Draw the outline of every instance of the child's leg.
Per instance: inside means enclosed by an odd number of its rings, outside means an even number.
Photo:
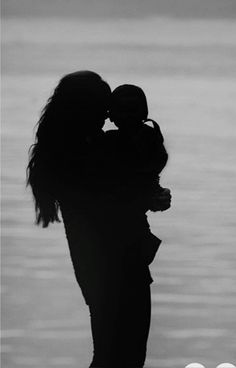
[[[147,233],[143,239],[142,238],[139,245],[141,261],[145,262],[145,264],[150,265],[153,261],[157,252],[162,241],[157,237],[150,232],[148,234]]]
[[[130,259],[141,264],[149,265],[154,259],[157,252],[162,241],[151,232],[149,223],[146,215],[142,215],[137,222],[139,226],[139,232],[129,251],[130,253]]]

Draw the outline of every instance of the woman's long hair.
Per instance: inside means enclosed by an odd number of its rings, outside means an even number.
[[[60,222],[59,217],[58,189],[60,184],[60,180],[63,176],[63,166],[60,165],[72,149],[88,135],[97,130],[101,129],[104,123],[107,113],[111,91],[109,85],[96,73],[89,71],[80,71],[68,74],[61,79],[42,111],[40,118],[37,124],[37,129],[35,137],[35,143],[30,147],[29,154],[29,162],[27,168],[27,185],[31,186],[34,200],[36,216],[36,224],[42,224],[43,227],[47,227],[50,222]]]

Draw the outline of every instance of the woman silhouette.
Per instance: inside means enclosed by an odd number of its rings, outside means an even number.
[[[135,245],[138,241],[142,226],[147,226],[145,222],[132,213],[132,207],[128,207],[121,201],[117,201],[111,189],[113,167],[109,159],[109,146],[107,137],[102,129],[107,115],[111,91],[109,85],[96,73],[89,71],[80,71],[63,76],[42,112],[37,129],[35,143],[30,150],[30,158],[27,170],[27,182],[31,187],[35,203],[36,223],[46,227],[54,221],[60,221],[58,213],[60,208],[64,224],[75,275],[90,311],[94,350],[93,360],[90,367],[143,367],[146,354],[146,346],[150,323],[150,287],[151,279],[148,266],[135,256]],[[162,199],[164,208],[170,198]],[[132,222],[126,220],[133,215]]]

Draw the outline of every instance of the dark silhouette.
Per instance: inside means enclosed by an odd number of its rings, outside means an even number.
[[[31,147],[29,164],[27,170],[27,183],[31,186],[35,202],[36,222],[44,227],[55,221],[59,221],[58,211],[61,211],[67,237],[75,275],[90,310],[94,350],[93,360],[90,367],[142,367],[145,361],[147,341],[150,323],[150,285],[152,281],[146,259],[142,258],[140,250],[150,240],[146,238],[150,231],[145,214],[151,202],[149,194],[145,195],[145,200],[139,196],[140,192],[132,181],[128,182],[127,189],[122,190],[120,182],[116,182],[117,174],[124,178],[124,174],[120,169],[119,157],[114,153],[112,136],[103,132],[102,128],[108,113],[111,94],[110,88],[98,74],[87,70],[69,74],[62,78],[46,105],[39,120],[35,144]],[[161,210],[170,207],[170,193],[155,200]],[[137,198],[129,197],[132,185]]]
[[[133,207],[143,214],[148,210],[156,211],[165,209],[159,207],[159,202],[160,196],[165,196],[170,194],[169,189],[160,187],[160,173],[166,165],[168,157],[164,144],[164,140],[159,125],[153,120],[148,118],[148,106],[145,94],[140,87],[127,84],[117,87],[112,93],[109,112],[110,119],[119,129],[106,132],[109,138],[111,157],[116,164],[114,167],[117,173],[115,180],[116,184],[115,186],[122,200],[133,202]],[[142,255],[142,260],[146,259],[149,265],[152,262],[160,245],[161,240],[156,237],[148,230],[141,243],[145,243],[145,247],[141,244],[140,250]],[[153,128],[145,123],[149,121],[153,124]],[[147,222],[146,228],[149,227]]]

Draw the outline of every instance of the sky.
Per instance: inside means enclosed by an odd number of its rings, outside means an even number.
[[[136,18],[148,16],[161,16],[187,18],[236,18],[236,0],[144,0],[64,0],[2,0],[2,17],[44,17],[48,16],[53,17],[68,16],[66,17],[89,18]]]

